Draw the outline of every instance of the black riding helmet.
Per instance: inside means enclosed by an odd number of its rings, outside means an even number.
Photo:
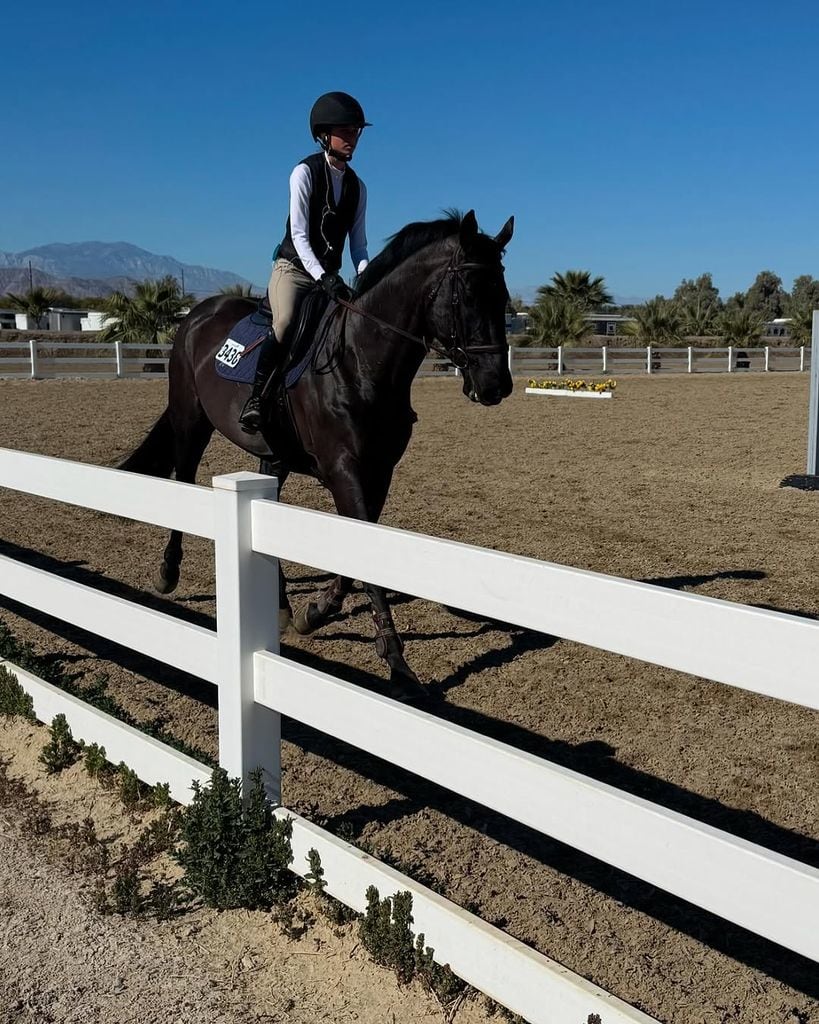
[[[310,128],[312,137],[317,141],[321,142],[320,136],[334,126],[352,125],[360,129],[371,125],[365,119],[363,110],[359,102],[347,93],[336,91],[321,95],[313,105],[310,115]]]

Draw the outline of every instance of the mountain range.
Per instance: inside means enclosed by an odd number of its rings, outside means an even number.
[[[184,282],[185,291],[199,297],[215,294],[225,287],[237,284],[250,285],[249,281],[234,273],[198,265],[186,264],[172,257],[153,253],[126,242],[90,242],[54,243],[18,252],[0,251],[0,293],[26,291],[29,287],[29,262],[32,269],[31,278],[35,285],[61,289],[77,296],[106,295],[115,290],[130,292],[136,282],[171,275]]]

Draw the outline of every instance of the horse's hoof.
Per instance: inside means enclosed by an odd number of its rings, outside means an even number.
[[[279,616],[278,620],[279,626],[279,633],[284,634],[293,623],[292,609],[289,607],[279,609]]]
[[[153,585],[156,592],[163,595],[169,594],[175,590],[178,584],[180,574],[179,569],[169,570],[163,565],[160,569],[159,575],[156,578]]]
[[[391,672],[390,681],[388,689],[388,696],[397,701],[421,708],[429,704],[430,700],[430,693],[420,682],[414,672],[407,666],[403,668],[393,668]]]
[[[293,627],[301,635],[309,635],[313,633],[320,624],[316,619],[316,615],[318,608],[314,602],[306,602],[296,613],[292,620]]]

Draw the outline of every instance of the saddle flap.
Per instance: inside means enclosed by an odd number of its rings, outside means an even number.
[[[214,363],[217,374],[225,379],[238,383],[252,383],[254,378],[262,343],[269,333],[271,318],[260,310],[256,310],[236,323],[216,353]]]

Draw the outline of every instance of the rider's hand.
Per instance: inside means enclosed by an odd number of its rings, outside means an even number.
[[[326,293],[334,300],[344,300],[349,301],[352,297],[351,291],[339,274],[326,272],[322,275],[319,282]]]

